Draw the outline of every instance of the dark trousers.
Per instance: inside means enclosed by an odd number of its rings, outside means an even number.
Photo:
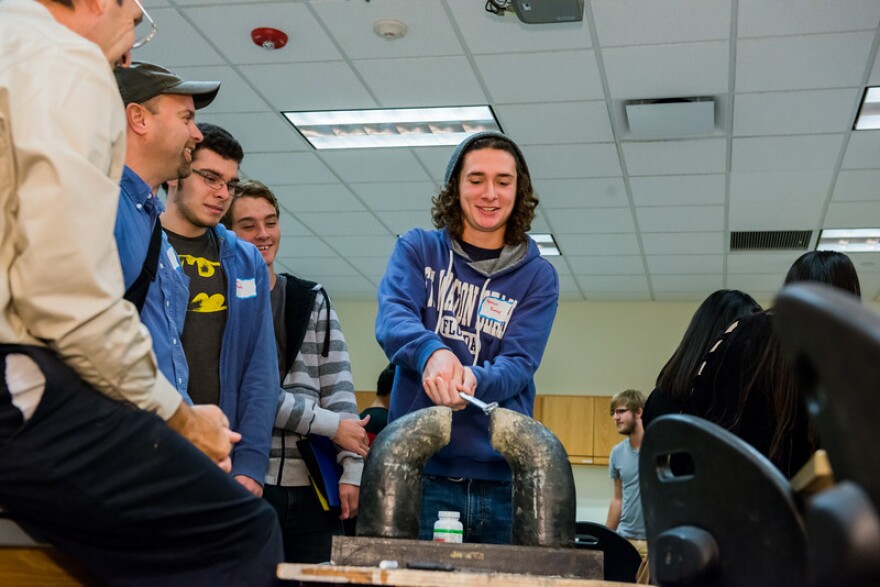
[[[111,585],[272,585],[281,555],[280,533],[273,511],[218,468],[213,462],[156,416],[103,396],[84,383],[49,350],[0,344],[0,503],[18,522],[82,562]],[[27,355],[36,362],[46,379],[44,394],[32,418],[23,424],[16,419],[6,381],[6,357],[13,353]]]
[[[343,535],[343,524],[339,518],[340,512],[335,508],[324,512],[312,486],[288,487],[265,485],[263,497],[274,507],[281,525],[284,545],[285,562],[320,563],[330,561],[333,535]]]

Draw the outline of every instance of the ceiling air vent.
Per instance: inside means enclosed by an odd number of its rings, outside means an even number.
[[[731,233],[730,240],[730,251],[742,251],[749,250],[753,251],[768,250],[806,250],[809,245],[812,234],[811,230],[801,231],[736,231]]]

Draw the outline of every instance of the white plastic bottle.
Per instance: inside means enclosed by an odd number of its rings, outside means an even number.
[[[438,514],[439,519],[435,522],[433,530],[433,541],[453,543],[462,543],[463,539],[463,526],[460,520],[460,513],[456,511],[440,511]]]

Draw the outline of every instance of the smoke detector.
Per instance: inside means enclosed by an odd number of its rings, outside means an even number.
[[[389,41],[401,39],[405,36],[408,30],[407,24],[399,20],[387,19],[380,19],[375,22],[373,26],[373,30],[375,34]]]
[[[288,41],[288,35],[280,30],[268,27],[260,27],[252,30],[251,35],[252,41],[257,45],[267,50],[275,50],[280,49],[286,45]]]

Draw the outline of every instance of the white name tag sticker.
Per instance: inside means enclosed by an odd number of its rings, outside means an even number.
[[[240,299],[256,298],[256,287],[255,278],[249,279],[236,279],[236,297]]]
[[[483,318],[502,323],[506,323],[509,319],[513,309],[513,303],[496,297],[487,297],[480,303],[479,314]]]
[[[180,267],[179,260],[178,256],[173,248],[169,247],[166,251],[166,256],[168,257],[168,261],[172,269],[176,270]]]

